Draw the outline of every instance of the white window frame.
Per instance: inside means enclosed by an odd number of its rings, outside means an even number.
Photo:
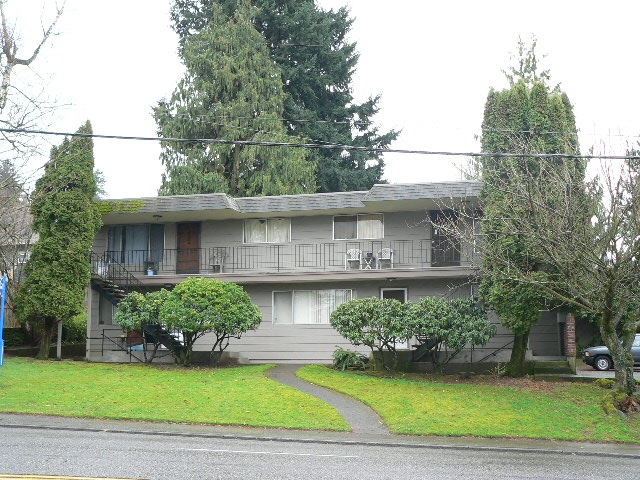
[[[333,240],[343,240],[368,239],[380,239],[384,238],[384,213],[362,213],[360,214],[350,214],[334,215],[332,218],[332,230],[333,228],[332,236]],[[340,217],[355,217],[356,221],[356,238],[336,238],[335,231],[335,219]],[[362,235],[360,225],[360,217],[369,216],[373,216],[377,215],[381,217],[381,235],[378,237],[367,237]]]
[[[380,290],[380,299],[384,299],[384,291],[404,291],[404,299],[403,303],[408,302],[408,287],[381,287]],[[402,342],[394,342],[397,350],[410,350],[410,340]]]
[[[303,325],[307,326],[312,325],[330,325],[329,318],[331,314],[339,304],[334,304],[325,321],[315,322],[296,322],[295,303],[296,305],[295,293],[314,293],[317,295],[318,292],[333,292],[335,302],[336,291],[349,292],[349,298],[342,303],[344,303],[356,297],[353,289],[341,289],[337,288],[335,289],[300,290],[280,290],[272,292],[272,325],[283,325],[288,326]],[[275,298],[278,293],[285,294],[291,294],[291,308],[290,312],[291,318],[291,323],[281,323],[277,321],[276,308],[276,303]]]
[[[263,244],[267,243],[274,244],[291,243],[291,219],[284,217],[275,217],[273,218],[257,218],[245,219],[243,222],[243,244]],[[285,242],[279,241],[272,241],[269,237],[269,223],[277,220],[282,221],[287,221],[288,225],[287,238]],[[247,222],[256,222],[254,221],[264,222],[265,233],[264,233],[265,241],[249,241],[247,237]]]
[[[408,300],[408,288],[404,287],[382,287],[380,290],[380,299],[384,299],[384,292],[387,291],[403,291],[404,293],[404,299],[403,303],[406,303]]]

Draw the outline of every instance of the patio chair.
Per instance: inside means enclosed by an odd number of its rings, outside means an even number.
[[[226,256],[226,252],[224,248],[213,248],[211,254],[211,268],[213,273],[222,273],[223,271],[225,258]]]
[[[360,269],[362,264],[362,250],[353,248],[355,249],[348,249],[345,256],[345,270],[355,269]]]
[[[383,248],[377,252],[377,268],[381,269],[382,268],[393,268],[393,250],[390,248]]]

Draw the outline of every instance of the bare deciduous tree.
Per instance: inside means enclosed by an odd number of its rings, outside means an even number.
[[[56,26],[63,12],[66,1],[49,2],[45,13],[45,4],[40,21],[40,33],[28,48],[24,47],[24,35],[10,15],[7,0],[0,0],[0,140],[0,182],[0,209],[2,213],[0,221],[0,272],[9,274],[8,290],[10,308],[21,281],[21,270],[33,241],[31,227],[30,203],[26,185],[30,179],[25,167],[28,161],[38,153],[38,139],[19,130],[38,127],[55,106],[45,98],[43,84],[33,84],[25,80],[29,75],[19,75],[18,72],[33,73],[33,64],[40,55],[43,48],[54,34]]]
[[[630,396],[638,394],[630,351],[634,337],[640,326],[640,206],[640,168],[631,160],[614,164],[602,162],[601,172],[591,180],[577,183],[575,177],[576,159],[536,158],[536,169],[522,169],[523,162],[504,162],[500,167],[500,175],[488,175],[494,188],[506,200],[501,206],[499,215],[493,215],[490,209],[485,209],[483,223],[491,223],[498,228],[484,229],[480,239],[472,237],[468,228],[459,228],[460,224],[469,223],[471,219],[439,226],[460,237],[463,244],[474,244],[483,262],[476,265],[480,274],[489,264],[510,282],[516,290],[520,284],[549,302],[549,306],[590,317],[596,324],[613,357],[617,385]],[[494,248],[496,244],[510,244],[525,245],[529,260],[525,269],[521,260],[522,250],[515,259],[508,248]],[[464,209],[458,215],[464,217]]]
[[[6,129],[22,129],[32,126],[43,114],[43,108],[46,104],[37,92],[32,91],[17,82],[15,78],[16,69],[21,68],[30,69],[33,63],[38,57],[43,47],[54,33],[55,27],[63,12],[66,0],[56,5],[53,19],[46,25],[42,23],[42,33],[35,46],[25,54],[22,50],[20,43],[20,36],[15,25],[11,24],[6,11],[7,0],[0,0],[0,79],[0,124]],[[10,132],[2,132],[3,137],[9,142],[13,149],[18,149],[23,143],[20,136]]]
[[[30,203],[29,198],[18,179],[10,162],[6,161],[0,164],[0,204],[1,208],[0,223],[0,272],[8,274],[7,299],[8,306],[7,325],[13,326],[14,318],[12,313],[16,294],[23,278],[23,268],[28,258],[30,249],[37,236],[33,231],[31,226],[32,218],[30,212]]]

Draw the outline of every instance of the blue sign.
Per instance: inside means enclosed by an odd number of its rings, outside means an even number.
[[[6,302],[7,280],[7,275],[4,275],[0,283],[0,366],[4,365],[3,364],[4,342],[3,334],[4,330],[5,306]]]

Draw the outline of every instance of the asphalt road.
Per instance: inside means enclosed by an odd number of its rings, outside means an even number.
[[[426,438],[230,428],[122,422],[107,422],[6,415],[0,416],[0,474],[18,473],[125,478],[165,479],[234,479],[238,478],[277,479],[458,479],[462,478],[499,479],[565,479],[588,478],[626,479],[636,478],[640,460],[638,447],[554,442],[498,441]]]

